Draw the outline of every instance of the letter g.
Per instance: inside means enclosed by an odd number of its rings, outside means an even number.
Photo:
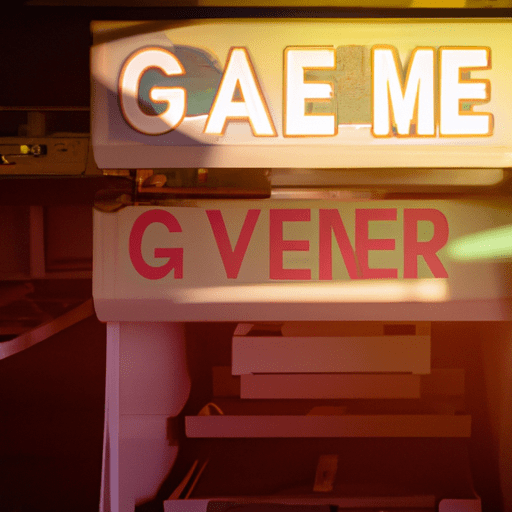
[[[153,280],[160,279],[168,275],[173,268],[175,269],[174,277],[177,279],[183,278],[183,248],[155,248],[154,253],[154,258],[168,258],[168,260],[163,266],[153,266],[148,264],[144,259],[142,253],[142,238],[147,228],[153,223],[157,222],[165,225],[170,233],[177,232],[183,232],[176,218],[170,212],[163,210],[149,210],[140,215],[133,224],[129,239],[129,253],[131,261],[136,271],[143,277]]]
[[[149,115],[143,112],[139,105],[139,91],[140,81],[145,72],[152,68],[157,68],[162,71],[168,76],[181,75],[186,72],[177,57],[167,50],[155,47],[143,49],[132,54],[124,64],[120,74],[119,83],[119,94],[121,110],[124,118],[132,128],[146,135],[160,135],[168,132],[178,127],[184,119],[187,107],[187,94],[185,89],[180,87],[152,87],[149,93],[151,100],[157,102],[166,102],[167,106],[164,112],[158,115]]]

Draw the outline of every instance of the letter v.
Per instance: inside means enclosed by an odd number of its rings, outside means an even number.
[[[227,277],[230,279],[237,279],[239,271],[261,210],[249,209],[247,214],[234,250],[232,248],[224,221],[220,210],[207,210],[206,213],[210,222],[215,239],[223,262]]]

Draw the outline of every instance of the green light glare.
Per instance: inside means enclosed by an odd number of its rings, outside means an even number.
[[[491,229],[458,238],[449,243],[447,247],[448,254],[452,259],[465,261],[487,259],[503,259],[512,257],[512,225]]]

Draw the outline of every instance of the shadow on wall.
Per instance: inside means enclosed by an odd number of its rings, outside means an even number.
[[[98,511],[101,474],[105,389],[106,341],[105,326],[92,316],[35,346],[0,362],[0,409],[3,413],[0,428],[0,482],[1,510],[5,512],[67,512],[71,510],[78,512]]]

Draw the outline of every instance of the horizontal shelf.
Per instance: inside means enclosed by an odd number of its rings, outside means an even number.
[[[315,337],[255,336],[234,336],[232,348],[232,375],[245,375],[253,373],[281,374],[292,373],[335,373],[339,372],[360,373],[379,373],[383,372],[423,374],[430,374],[430,336],[379,336]]]
[[[242,375],[240,379],[240,397],[244,399],[420,399],[420,376],[409,374],[336,374],[284,374]]]
[[[303,511],[312,506],[311,512],[316,512],[323,509],[327,510],[329,506],[336,506],[340,508],[390,508],[409,508],[419,509],[418,512],[435,510],[435,496],[415,496],[391,497],[387,496],[365,497],[324,497],[320,496],[312,497],[300,497],[264,496],[258,497],[236,496],[179,500],[170,500],[164,501],[164,512],[207,512],[214,507],[208,507],[208,503],[215,503],[218,511],[230,510],[234,505],[260,504],[262,510],[265,510],[264,504],[276,506],[276,505],[294,507]],[[271,507],[267,512],[275,512],[276,508]]]
[[[71,280],[77,279],[84,280],[92,280],[92,271],[88,270],[81,270],[79,271],[48,271],[43,275],[39,276],[36,278],[28,273],[10,273],[0,274],[0,282],[17,281],[28,281],[33,279],[52,280],[64,279]]]
[[[467,415],[420,414],[394,415],[382,414],[384,415],[337,415],[329,416],[267,415],[257,416],[231,415],[191,416],[185,417],[186,435],[191,438],[282,438],[347,437],[471,437],[471,417]]]

